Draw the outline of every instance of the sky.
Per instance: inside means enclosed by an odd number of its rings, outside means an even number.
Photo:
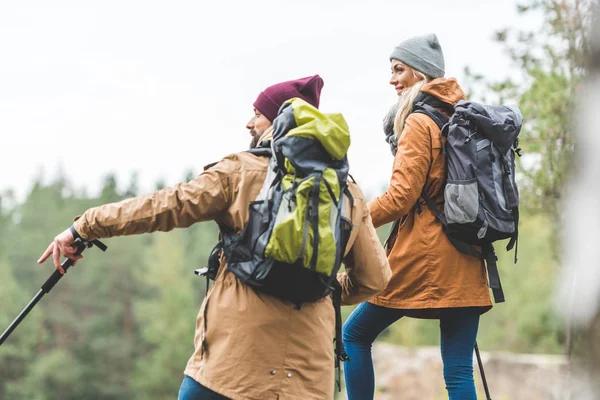
[[[89,2],[56,0],[0,3],[0,193],[11,188],[22,201],[36,179],[48,182],[63,173],[77,190],[85,188],[92,194],[98,191],[106,174],[116,173],[121,188],[125,188],[136,171],[141,192],[150,192],[159,179],[169,185],[181,182],[188,171],[200,173],[204,165],[247,148],[251,138],[245,126],[253,114],[252,104],[261,90],[277,82],[318,74],[325,82],[321,97],[321,111],[342,113],[349,124],[352,142],[349,152],[351,173],[370,198],[382,192],[389,180],[393,160],[381,129],[382,118],[397,97],[390,82],[389,55],[396,44],[409,37],[432,32],[437,33],[445,55],[447,76],[464,81],[464,66],[493,80],[508,76],[511,65],[501,46],[493,41],[495,30],[531,23],[516,14],[516,1],[454,0],[389,1],[373,0],[360,2],[332,0],[300,1],[115,1]]]

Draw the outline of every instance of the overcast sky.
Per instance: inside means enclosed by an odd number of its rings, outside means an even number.
[[[231,153],[247,149],[250,137],[244,125],[252,115],[252,104],[260,91],[273,83],[319,73],[324,80],[320,110],[343,113],[350,127],[352,142],[349,156],[352,175],[371,197],[381,191],[390,178],[392,159],[381,130],[381,119],[397,96],[389,83],[389,54],[396,44],[413,35],[436,32],[445,54],[447,75],[462,79],[465,66],[488,77],[506,77],[510,62],[492,36],[496,30],[525,23],[516,13],[516,1],[445,0],[395,1],[372,0],[360,2],[331,0],[309,1],[113,1],[91,2],[54,0],[0,3],[0,190],[15,189],[22,200],[36,177],[43,176],[47,183],[62,170],[77,188],[87,187],[91,192],[97,191],[105,174],[116,173],[123,188],[134,171],[138,172],[142,191],[150,191],[159,178],[170,185],[181,181],[186,171],[201,172],[202,166]]]

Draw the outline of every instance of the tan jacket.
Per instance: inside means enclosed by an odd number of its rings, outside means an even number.
[[[420,197],[423,190],[439,205],[443,208],[446,170],[445,159],[442,149],[445,139],[441,137],[439,128],[428,116],[416,113],[410,115],[400,136],[389,187],[386,192],[369,204],[372,220],[376,227],[401,219],[398,231],[392,235],[388,243],[387,254],[393,273],[392,279],[386,290],[370,301],[375,304],[391,308],[418,309],[412,316],[435,317],[439,312],[425,309],[437,309],[453,307],[483,306],[482,313],[492,306],[483,262],[476,258],[459,252],[450,242],[442,229],[442,225]],[[455,79],[438,78],[425,85],[423,91],[431,94],[443,101],[453,105],[464,98],[464,94]]]
[[[306,303],[299,310],[291,303],[260,293],[241,283],[223,264],[215,281],[202,305],[196,322],[195,349],[184,373],[214,391],[233,399],[292,399],[301,400],[333,398],[334,384],[334,360],[333,341],[335,320],[331,297],[327,297],[315,303]],[[82,238],[92,239],[157,231],[168,231],[177,227],[186,227],[200,221],[213,220],[240,231],[248,218],[248,204],[257,197],[266,175],[268,159],[245,152],[228,156],[190,182],[143,196],[87,210],[73,225]],[[351,184],[350,189],[355,199],[352,221],[354,225],[344,260],[346,270],[337,277],[343,288],[343,304],[351,304],[365,301],[382,290],[390,279],[391,273],[384,251],[375,233],[364,197],[356,184]]]

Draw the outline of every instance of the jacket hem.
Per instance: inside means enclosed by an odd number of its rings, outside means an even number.
[[[239,395],[239,393],[220,387],[216,384],[206,378],[202,377],[200,369],[189,367],[187,367],[184,372],[184,374],[193,379],[200,384],[213,391],[232,400],[259,400],[255,397],[248,397]]]
[[[487,308],[484,312],[489,311],[493,306],[493,305],[490,299],[470,300],[444,300],[443,302],[434,300],[414,301],[396,301],[378,297],[376,297],[369,300],[369,303],[383,307],[398,309],[415,309],[419,310],[424,309],[439,309],[450,308],[473,307],[480,307]]]
[[[307,397],[274,392],[269,390],[271,397],[265,397],[265,392],[256,393],[254,394],[240,395],[239,392],[224,388],[213,382],[205,377],[202,376],[201,369],[191,366],[187,366],[183,374],[186,375],[207,388],[215,392],[232,400],[253,400],[284,399],[297,400],[314,399],[314,396]]]

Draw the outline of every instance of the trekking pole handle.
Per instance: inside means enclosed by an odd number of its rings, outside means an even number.
[[[75,238],[74,244],[77,248],[75,255],[79,255],[87,248],[91,247],[95,245],[103,251],[106,251],[106,246],[101,242],[97,240],[91,241],[86,241],[80,238]],[[54,286],[63,276],[63,275],[59,270],[55,270],[54,272],[47,280],[42,286],[41,288],[44,293],[48,293]],[[67,258],[60,264],[66,274],[67,270],[73,265],[75,261],[71,259]]]

